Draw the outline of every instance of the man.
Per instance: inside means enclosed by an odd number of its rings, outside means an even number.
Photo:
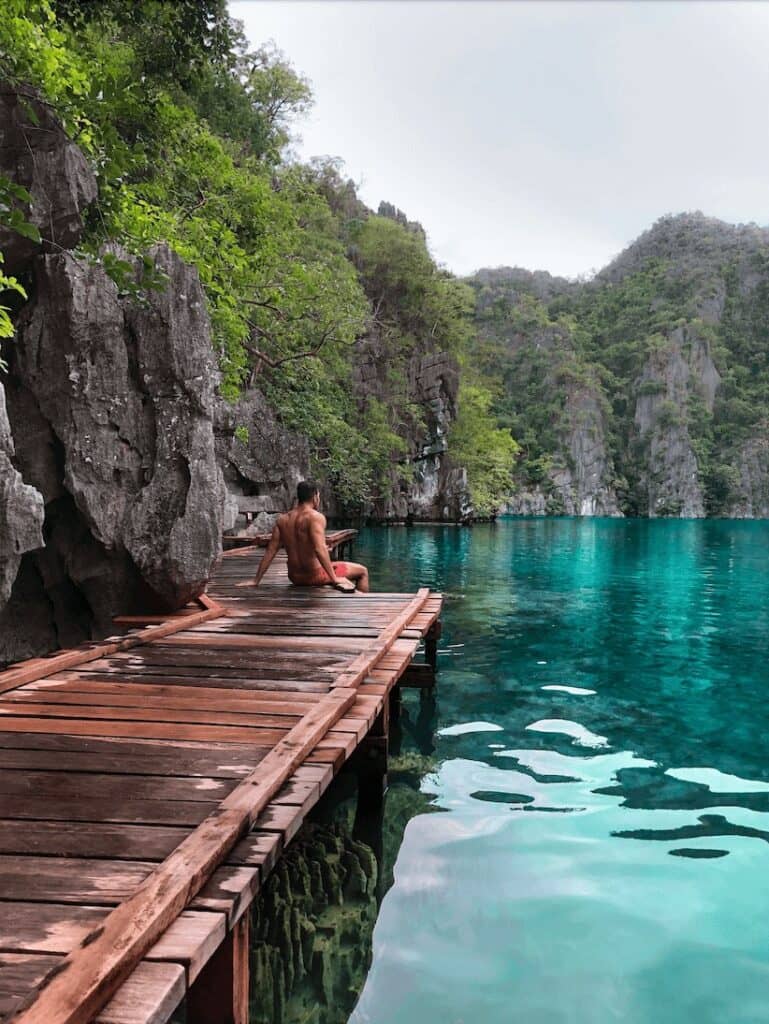
[[[280,548],[285,547],[288,559],[288,575],[292,583],[298,586],[316,586],[331,585],[346,592],[369,591],[369,577],[367,568],[359,563],[331,561],[325,539],[326,517],[319,511],[320,495],[318,486],[312,481],[302,481],[297,488],[298,506],[279,517],[255,577],[253,585],[257,587]]]

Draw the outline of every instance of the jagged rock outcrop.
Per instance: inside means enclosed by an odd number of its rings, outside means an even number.
[[[46,507],[45,551],[31,554],[0,622],[2,660],[10,660],[53,644],[68,644],[109,629],[112,615],[138,607],[178,608],[202,591],[220,551],[223,489],[214,451],[213,406],[216,375],[207,314],[197,274],[164,246],[153,252],[157,267],[169,277],[165,290],[153,294],[145,309],[119,296],[117,287],[100,266],[77,261],[69,254],[41,256],[35,262],[35,294],[18,319],[7,387],[9,416],[16,440],[15,463],[23,478],[43,495]]]
[[[36,296],[20,316],[12,358],[10,404],[12,419],[20,420],[24,410],[33,404],[60,449],[61,465],[57,466],[54,449],[19,441],[17,455],[26,479],[37,481],[48,503],[67,492],[96,541],[109,551],[123,549],[151,589],[168,607],[178,607],[201,591],[220,549],[220,482],[214,455],[212,420],[216,374],[205,302],[196,272],[163,246],[151,253],[158,268],[168,276],[168,286],[153,295],[146,308],[120,298],[117,287],[100,266],[81,263],[68,254],[41,257],[36,266]]]
[[[735,454],[734,467],[733,498],[726,511],[730,518],[769,518],[769,430],[761,436],[754,437],[743,443]]]
[[[100,263],[76,258],[65,250],[80,241],[84,209],[96,196],[96,181],[83,155],[65,135],[45,104],[6,87],[0,96],[0,171],[32,194],[32,204],[24,216],[41,230],[42,246],[6,231],[0,237],[8,268],[24,275],[30,298],[17,317],[15,339],[4,347],[10,370],[4,382],[9,430],[2,412],[0,468],[0,508],[5,505],[0,596],[0,661],[11,661],[109,631],[113,614],[124,611],[177,608],[201,592],[220,551],[223,487],[214,452],[213,410],[217,373],[203,291],[196,272],[163,245],[150,254],[166,284],[142,302],[122,296]]]
[[[0,251],[3,255],[5,269],[14,275],[23,270],[38,250],[53,252],[73,248],[80,240],[83,227],[83,211],[97,196],[97,182],[82,151],[68,138],[48,105],[40,101],[31,89],[13,89],[8,83],[0,83],[0,174],[28,191],[32,198],[31,208],[19,203],[26,220],[38,229],[43,240],[42,245],[0,225]]]
[[[21,561],[22,555],[26,552],[43,546],[42,528],[44,515],[43,497],[35,488],[25,484],[13,465],[14,446],[6,411],[5,391],[0,383],[0,610],[7,601]]]
[[[410,480],[399,483],[399,473],[393,470],[389,483],[383,486],[381,496],[366,509],[368,515],[378,520],[388,521],[431,520],[464,521],[471,513],[465,470],[452,464],[447,452],[448,431],[456,413],[458,382],[458,369],[454,360],[445,352],[428,350],[414,353],[409,360],[406,379],[409,402],[420,411],[420,417],[407,425],[405,435],[408,451],[403,460],[411,469]],[[363,399],[371,397],[386,404],[389,399],[389,372],[387,352],[376,332],[372,332],[358,351],[355,372],[355,391]]]
[[[590,387],[568,393],[564,413],[562,450],[565,456],[563,461],[555,461],[547,468],[545,481],[536,487],[523,488],[513,495],[507,504],[505,511],[518,515],[535,515],[558,514],[585,516],[621,516],[614,481],[614,473],[605,438],[605,415],[599,395]]]
[[[227,490],[227,499],[224,524],[226,531],[243,525],[238,516],[239,503],[243,498],[255,514],[253,528],[257,533],[271,529],[277,514],[290,508],[294,500],[298,481],[310,477],[310,453],[307,438],[284,429],[259,389],[249,389],[237,402],[217,401],[215,418],[216,450]]]
[[[647,497],[647,513],[650,517],[672,515],[687,518],[701,518],[705,513],[703,490],[689,428],[688,412],[691,396],[698,395],[708,412],[712,413],[720,376],[714,364],[708,341],[698,335],[693,327],[685,325],[676,328],[647,361],[638,384],[634,422],[640,438],[648,447],[641,478]]]

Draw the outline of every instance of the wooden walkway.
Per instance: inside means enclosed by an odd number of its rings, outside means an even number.
[[[262,553],[253,548],[232,551],[223,559],[203,602],[163,621],[119,619],[123,632],[107,641],[24,663],[0,673],[0,998],[0,1020],[11,1024],[164,1024],[186,995],[187,1024],[248,1024],[248,906],[279,855],[340,768],[362,743],[386,744],[388,696],[409,665],[422,639],[436,634],[441,598],[427,592],[346,596],[327,588],[311,591],[290,587],[279,555],[258,590],[235,586],[253,575]]]

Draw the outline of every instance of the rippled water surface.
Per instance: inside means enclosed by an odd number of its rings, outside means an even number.
[[[422,527],[363,532],[355,556],[370,563],[376,589],[399,589],[425,582],[446,594],[436,707],[409,695],[403,720],[403,745],[395,763],[412,763],[415,783],[433,802],[409,821],[374,934],[374,960],[352,1024],[608,1024],[744,1024],[769,1021],[769,696],[769,525],[760,522],[509,520],[477,528]]]

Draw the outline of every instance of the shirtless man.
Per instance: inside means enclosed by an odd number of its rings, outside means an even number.
[[[330,585],[347,592],[353,592],[356,588],[362,592],[369,592],[369,577],[367,568],[361,564],[349,562],[331,562],[325,540],[326,517],[319,511],[320,497],[318,486],[309,480],[298,484],[297,493],[298,504],[295,508],[279,517],[255,577],[253,585],[257,587],[281,546],[287,550],[289,580],[297,586],[317,586]]]

